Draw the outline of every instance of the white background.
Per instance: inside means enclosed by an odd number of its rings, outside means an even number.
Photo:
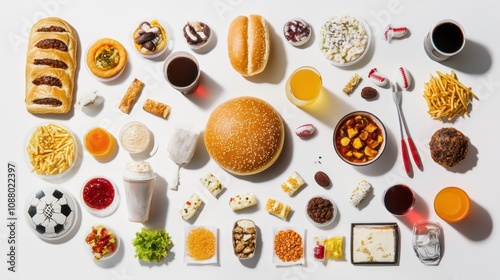
[[[3,39],[0,44],[0,54],[3,68],[1,121],[2,143],[0,154],[5,182],[7,161],[17,162],[18,174],[17,273],[8,273],[5,260],[0,266],[2,279],[26,279],[33,276],[48,279],[60,272],[81,279],[131,280],[140,279],[222,278],[317,279],[326,277],[340,279],[380,278],[395,279],[496,279],[495,266],[500,240],[494,226],[499,220],[500,206],[497,180],[498,138],[497,114],[500,70],[497,64],[498,49],[499,3],[491,1],[425,1],[398,0],[384,1],[254,1],[230,0],[186,1],[102,1],[40,0],[11,3],[2,13]],[[165,148],[174,125],[189,125],[202,132],[210,112],[223,101],[242,95],[256,96],[269,102],[278,110],[286,124],[286,145],[278,161],[268,170],[255,176],[236,177],[224,171],[210,159],[201,137],[192,162],[181,171],[179,191],[166,189],[174,171]],[[75,109],[65,116],[31,115],[24,108],[24,85],[27,35],[34,21],[48,15],[61,17],[73,25],[78,34],[80,50],[75,99],[92,90],[98,90],[103,102],[90,113]],[[148,159],[158,176],[150,222],[143,224],[128,222],[121,174],[126,163],[134,159],[121,148],[115,158],[108,162],[98,162],[81,147],[85,131],[96,126],[106,127],[116,138],[123,124],[137,119],[147,124],[153,133],[158,147],[158,152]],[[23,215],[26,200],[33,191],[46,186],[64,186],[78,199],[81,186],[88,178],[104,175],[116,183],[123,197],[118,210],[108,218],[97,218],[81,208],[81,218],[74,234],[60,244],[45,243],[30,231]],[[130,35],[137,21],[146,15],[153,15],[167,22],[171,30],[174,51],[186,50],[195,54],[203,70],[201,84],[206,94],[185,96],[170,88],[162,76],[163,56],[153,60],[141,57],[132,49]],[[80,157],[74,172],[57,182],[46,181],[31,173],[24,158],[24,140],[32,127],[48,120],[64,123],[73,130],[80,142]],[[370,167],[354,168],[344,163],[333,151],[332,130],[342,115],[354,110],[367,110],[377,115],[385,123],[388,133],[387,148],[381,159]],[[251,13],[263,14],[270,26],[272,51],[266,70],[258,76],[244,79],[232,69],[227,58],[226,40],[229,23],[234,17]],[[340,13],[354,14],[366,19],[374,36],[369,54],[358,64],[345,69],[331,66],[318,49],[319,27],[330,17]],[[411,178],[404,173],[400,152],[397,114],[389,89],[380,89],[378,99],[369,103],[360,97],[360,88],[373,85],[366,77],[369,69],[376,67],[391,78],[399,66],[405,66],[412,74],[414,86],[403,95],[403,111],[423,162],[423,170],[415,169]],[[355,266],[350,263],[350,227],[352,222],[398,222],[401,233],[400,263],[392,266]],[[472,88],[480,100],[475,100],[471,115],[451,123],[431,120],[423,96],[423,86],[436,71],[449,72],[455,70],[460,81]],[[183,263],[185,223],[178,213],[180,204],[194,191],[201,195],[207,203],[193,225],[217,226],[219,230],[219,260],[217,265],[190,266]],[[110,37],[122,42],[129,52],[129,62],[123,75],[115,81],[106,83],[96,80],[85,69],[83,55],[89,44],[102,37]],[[453,18],[463,25],[468,41],[462,53],[443,63],[433,62],[424,52],[423,39],[433,24],[444,18]],[[304,65],[316,67],[323,76],[324,91],[315,110],[303,110],[291,105],[285,97],[284,83],[293,70]],[[452,169],[446,169],[433,162],[429,154],[428,141],[435,130],[449,126],[459,129],[470,138],[470,150],[464,162]],[[292,226],[306,230],[306,266],[277,269],[272,262],[272,226]],[[443,258],[439,266],[425,266],[416,257],[411,246],[411,225],[421,218],[439,222],[443,227],[445,243]],[[144,264],[135,259],[131,241],[142,226],[167,230],[171,234],[174,245],[164,263]],[[468,218],[459,224],[449,224],[438,218],[433,209],[433,198],[439,190],[451,185],[463,188],[471,198],[473,207]],[[84,239],[91,226],[102,222],[114,228],[123,243],[115,262],[96,264],[85,250]],[[259,249],[253,261],[239,261],[232,253],[230,232],[234,222],[241,218],[251,218],[259,227]],[[396,183],[406,183],[417,193],[416,211],[410,217],[396,218],[385,210],[381,201],[383,190]],[[327,229],[317,228],[307,221],[304,211],[306,201],[317,193],[331,196],[339,207],[338,219]],[[202,20],[212,27],[217,39],[215,47],[208,53],[193,53],[182,37],[181,28],[189,20]],[[345,260],[319,263],[312,259],[313,237],[317,235],[345,237]],[[282,26],[288,19],[300,16],[313,26],[314,33],[310,43],[301,48],[292,47],[283,39]],[[146,83],[145,89],[129,116],[117,110],[117,104],[135,76]],[[227,205],[230,196],[253,190],[259,201],[258,206],[235,214]],[[373,193],[359,210],[348,203],[349,194],[361,179],[367,179],[374,187]],[[203,190],[197,178],[211,171],[224,182],[227,189],[218,200]],[[269,196],[291,205],[294,211],[289,221],[282,221],[264,211],[264,204]],[[309,183],[295,197],[288,197],[278,186],[295,170]],[[167,120],[150,115],[140,108],[146,98],[152,98],[171,105],[173,111]],[[406,39],[389,42],[381,40],[381,31],[389,23],[410,28],[411,34]],[[295,137],[293,130],[304,123],[312,123],[318,128],[315,136],[306,140]],[[355,72],[365,78],[356,92],[348,97],[341,89]],[[323,189],[315,184],[313,175],[318,169],[327,172],[334,183],[330,189]],[[6,260],[10,232],[7,226],[0,226],[0,259]],[[7,184],[3,183],[0,202],[0,219],[3,225],[7,222]]]

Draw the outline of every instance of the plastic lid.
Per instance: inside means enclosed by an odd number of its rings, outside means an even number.
[[[466,192],[459,188],[455,187],[446,187],[439,192],[436,196],[434,202],[434,207],[435,211],[440,218],[448,222],[457,222],[463,220],[468,214],[470,210],[470,200]]]

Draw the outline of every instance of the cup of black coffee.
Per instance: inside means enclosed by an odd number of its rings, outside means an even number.
[[[184,94],[189,94],[194,92],[198,86],[199,82],[200,74],[200,68],[198,62],[194,56],[187,52],[180,51],[171,54],[167,59],[164,65],[164,75],[168,83],[175,89],[179,91]]]
[[[446,19],[440,21],[431,28],[424,41],[424,45],[427,55],[432,59],[436,61],[443,61],[459,53],[464,48],[466,40],[464,29],[459,23],[451,19]]]

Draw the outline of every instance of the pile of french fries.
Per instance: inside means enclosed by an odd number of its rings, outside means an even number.
[[[38,126],[32,134],[27,147],[27,152],[33,168],[32,172],[35,172],[40,175],[53,175],[60,174],[64,172],[73,165],[75,158],[75,148],[76,144],[74,139],[70,132],[60,125],[49,123],[50,124]]]
[[[456,117],[465,115],[469,116],[472,99],[478,99],[476,95],[473,93],[471,88],[466,86],[459,82],[453,69],[450,74],[444,74],[438,71],[437,72],[437,77],[431,75],[430,82],[425,83],[424,92],[424,97],[428,105],[429,110],[428,111],[432,118],[441,120],[446,119],[450,121],[456,118]]]

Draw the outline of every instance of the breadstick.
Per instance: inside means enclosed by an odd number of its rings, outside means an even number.
[[[145,85],[144,83],[136,78],[135,78],[127,90],[120,103],[119,108],[124,113],[128,114],[139,97]]]
[[[143,105],[143,109],[148,112],[160,117],[167,118],[170,112],[170,108],[169,106],[165,104],[151,99],[147,99],[144,103]]]

